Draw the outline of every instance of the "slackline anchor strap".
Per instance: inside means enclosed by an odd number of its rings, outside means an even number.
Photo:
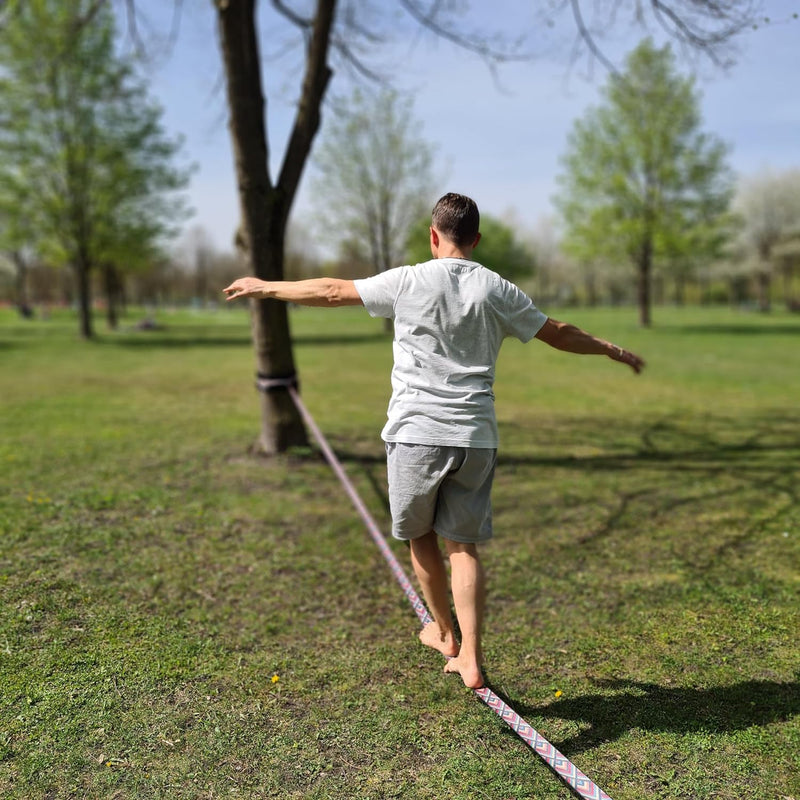
[[[299,382],[296,373],[286,376],[271,376],[257,371],[255,385],[257,390],[264,393],[270,393],[275,391],[293,389],[295,390],[299,389]]]

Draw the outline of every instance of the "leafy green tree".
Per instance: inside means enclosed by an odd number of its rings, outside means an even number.
[[[535,257],[532,251],[517,235],[514,228],[489,215],[482,215],[481,230],[482,236],[476,253],[479,261],[511,281],[519,281],[533,276],[535,267]]]
[[[636,266],[640,324],[651,324],[652,279],[654,263],[680,263],[685,266],[719,256],[727,238],[731,218],[728,212],[734,179],[726,163],[726,146],[715,137],[700,130],[699,100],[692,79],[677,74],[670,47],[657,48],[647,39],[629,55],[624,73],[612,75],[603,91],[604,103],[589,110],[575,125],[570,135],[556,202],[565,222],[565,249],[580,261],[593,259],[626,260]]]
[[[189,171],[171,166],[180,144],[166,137],[160,123],[161,109],[148,99],[144,84],[136,78],[133,67],[116,55],[114,17],[110,6],[86,0],[8,0],[0,46],[0,103],[5,111],[0,138],[0,168],[4,187],[0,192],[0,213],[6,221],[7,246],[16,247],[23,238],[49,263],[71,265],[75,273],[80,312],[81,335],[92,337],[90,278],[95,269],[102,266],[109,286],[123,269],[149,260],[186,210],[179,192],[187,184]]]
[[[474,255],[479,262],[511,281],[516,281],[533,276],[535,264],[535,256],[529,247],[518,238],[513,228],[494,217],[482,213],[480,227],[481,239]],[[419,263],[431,259],[429,232],[430,221],[430,211],[427,215],[419,217],[412,229],[405,257],[405,263]]]
[[[333,117],[323,133],[314,161],[317,172],[314,183],[315,208],[322,227],[337,242],[346,241],[362,261],[369,261],[375,274],[385,271],[401,262],[411,226],[430,204],[433,187],[433,149],[419,134],[420,122],[413,117],[413,101],[387,88],[374,95],[356,91],[346,100],[336,104]]]

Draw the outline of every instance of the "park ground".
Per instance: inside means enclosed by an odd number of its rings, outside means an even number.
[[[249,452],[259,425],[247,312],[243,307],[157,313],[151,330],[137,330],[133,311],[120,330],[83,343],[70,311],[28,321],[0,312],[0,797],[20,798],[225,798],[565,800],[574,796],[533,753],[416,639],[418,621],[317,446],[267,461]],[[490,590],[485,666],[490,686],[614,799],[800,800],[800,315],[725,309],[656,308],[652,329],[639,329],[634,308],[552,312],[645,356],[649,366],[640,377],[606,359],[572,356],[535,344],[507,343],[498,366],[497,406],[502,442],[494,496],[496,537],[484,550]],[[380,323],[357,309],[292,311],[303,398],[383,531],[388,531],[384,457],[379,435],[388,396],[391,347]],[[407,550],[392,541],[398,559],[408,569]]]

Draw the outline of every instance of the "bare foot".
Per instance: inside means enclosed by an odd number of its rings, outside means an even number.
[[[448,658],[456,657],[459,652],[459,646],[452,633],[443,633],[436,622],[429,622],[422,630],[419,635],[420,641],[427,646],[437,650]]]
[[[462,664],[462,657],[456,657],[448,661],[444,667],[444,672],[449,673],[456,673],[460,674],[466,687],[473,689],[478,689],[484,686],[484,680],[482,671],[478,663],[474,661],[468,661],[465,657]]]

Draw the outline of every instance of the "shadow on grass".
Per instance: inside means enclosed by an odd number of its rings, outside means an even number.
[[[560,741],[550,742],[567,756],[577,754],[607,742],[615,741],[633,729],[686,733],[725,733],[787,720],[800,713],[800,682],[746,681],[729,686],[702,688],[675,688],[624,679],[596,681],[605,692],[585,695],[536,706],[517,705],[499,692],[493,690],[530,722],[534,717],[572,720],[588,726],[576,736]]]
[[[612,536],[634,507],[647,508],[647,517],[653,519],[672,514],[683,507],[696,508],[747,495],[753,504],[752,522],[739,529],[736,535],[726,543],[725,549],[736,547],[766,525],[800,504],[800,487],[797,477],[800,460],[800,415],[783,412],[775,412],[753,417],[730,418],[710,415],[701,419],[661,419],[641,429],[638,441],[622,451],[618,444],[627,435],[630,441],[630,428],[622,435],[595,419],[580,420],[562,430],[547,430],[544,443],[548,451],[540,455],[499,454],[498,475],[505,469],[515,471],[531,467],[579,473],[618,473],[619,479],[614,501],[605,507],[604,520],[576,542],[585,545]],[[599,452],[586,455],[557,455],[561,451],[575,446],[577,442],[593,444]]]
[[[775,412],[761,417],[728,418],[711,416],[693,421],[684,418],[660,419],[640,429],[639,446],[621,452],[616,442],[624,438],[611,428],[606,418],[586,419],[570,422],[561,432],[550,430],[544,434],[552,440],[553,450],[560,451],[565,447],[586,443],[595,444],[600,451],[607,446],[608,451],[590,455],[524,455],[499,453],[498,464],[562,467],[589,471],[610,469],[625,470],[651,466],[674,467],[681,470],[731,469],[739,462],[749,470],[775,469],[775,463],[788,453],[794,457],[800,450],[800,415]],[[630,433],[631,427],[626,424],[625,435]],[[546,447],[551,443],[539,436]],[[505,422],[505,428],[514,428]]]
[[[761,335],[786,335],[795,336],[800,335],[800,323],[788,323],[777,322],[773,324],[718,324],[674,326],[664,326],[663,330],[668,332],[684,334],[705,334],[738,336]]]
[[[195,337],[182,335],[178,337],[164,332],[148,332],[139,334],[122,334],[118,337],[105,336],[97,339],[95,343],[99,345],[123,348],[147,350],[168,350],[213,347],[242,347],[251,344],[250,336],[243,335],[199,335]]]
[[[182,325],[178,334],[172,333],[167,329],[120,334],[116,336],[104,336],[96,338],[96,343],[102,345],[135,349],[175,349],[199,347],[239,347],[252,346],[252,338],[245,332],[217,333],[209,334],[208,329],[198,328],[194,331]],[[330,346],[352,346],[390,340],[382,333],[371,334],[339,334],[328,336],[319,336],[303,335],[293,337],[293,345],[300,347],[307,346],[319,347]]]

